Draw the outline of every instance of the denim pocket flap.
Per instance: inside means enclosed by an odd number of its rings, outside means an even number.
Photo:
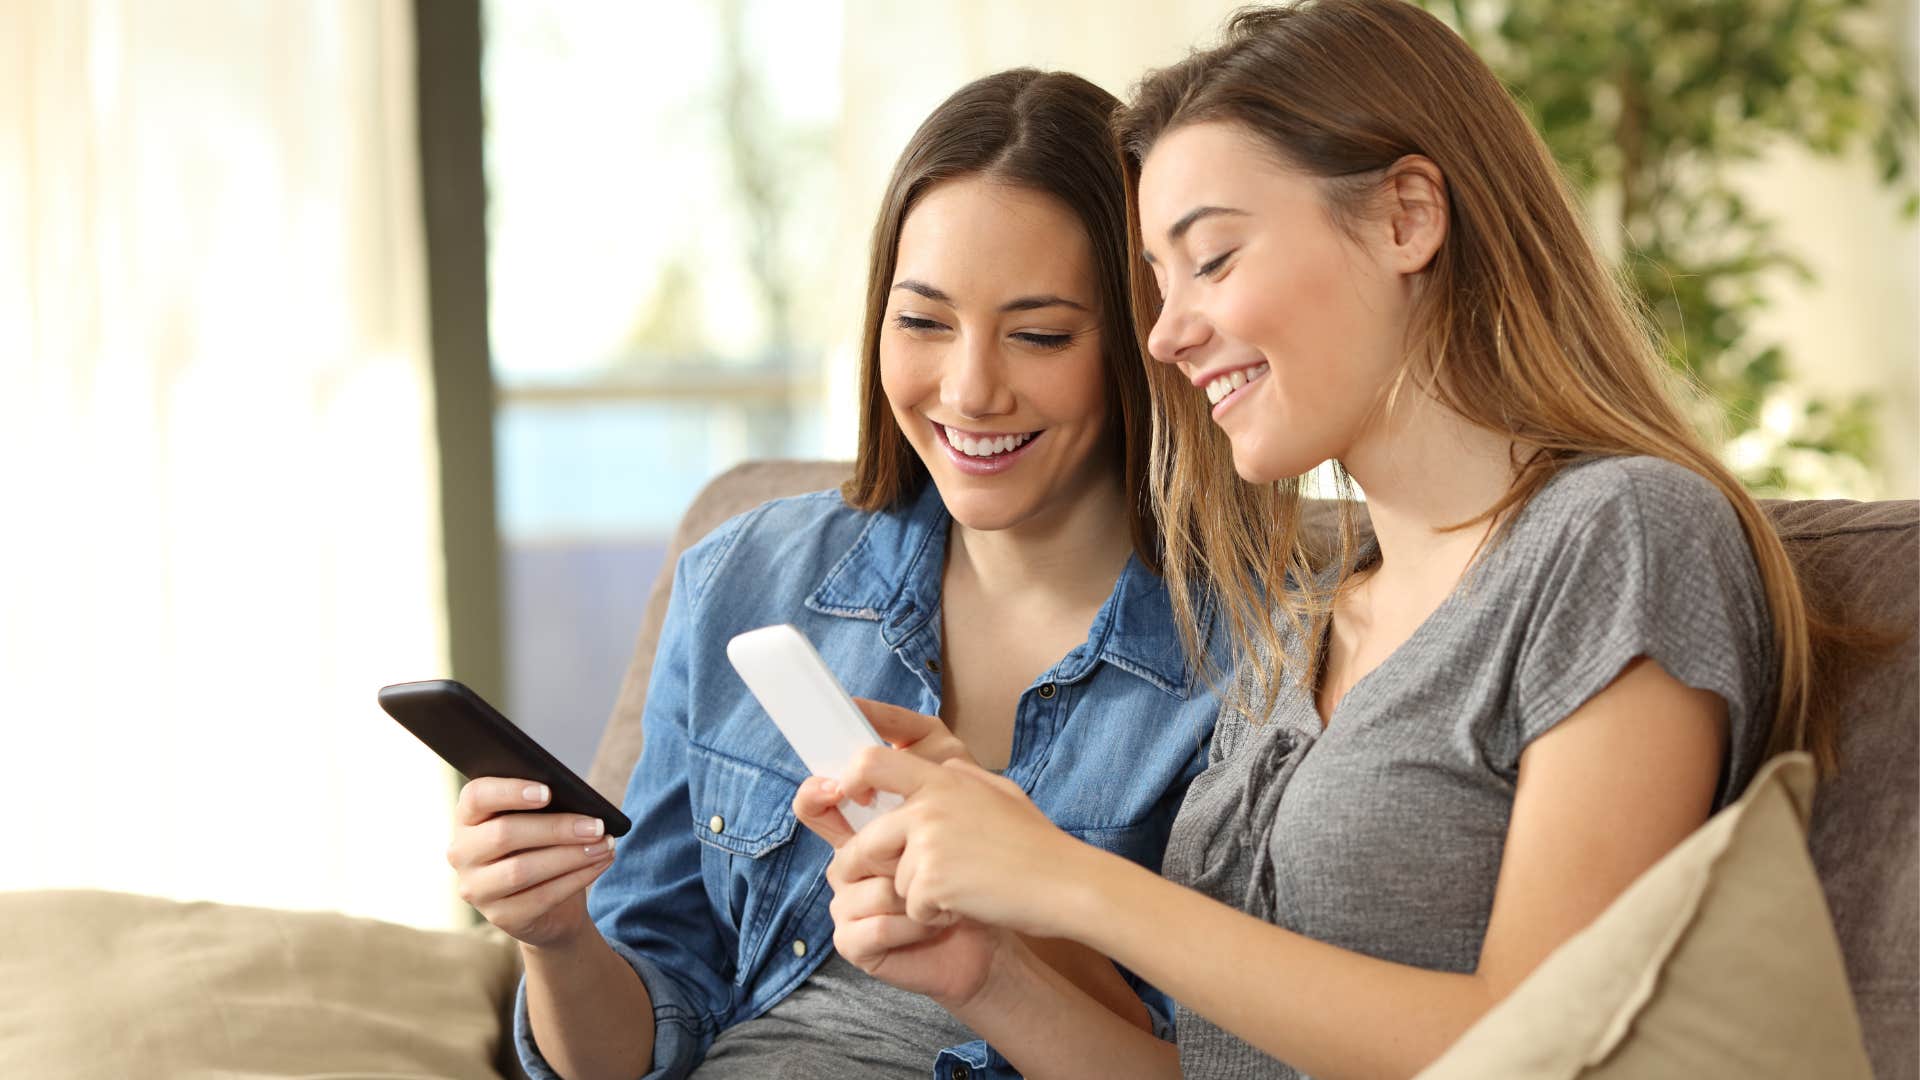
[[[757,766],[695,746],[689,788],[693,814],[692,829],[701,842],[734,854],[758,858],[790,840],[797,824],[790,807],[799,786],[784,777]]]

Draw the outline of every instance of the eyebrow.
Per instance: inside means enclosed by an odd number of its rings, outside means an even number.
[[[1000,312],[1014,312],[1038,310],[1055,307],[1064,307],[1084,312],[1091,310],[1086,305],[1057,295],[1045,294],[1018,298],[1001,305]],[[892,289],[908,291],[934,301],[952,306],[957,306],[948,294],[934,286],[916,279],[906,279],[893,284]]]
[[[1226,207],[1208,205],[1197,207],[1189,211],[1174,223],[1168,230],[1167,235],[1170,242],[1179,242],[1186,233],[1198,222],[1210,217],[1225,215],[1236,216],[1248,216],[1248,212]]]

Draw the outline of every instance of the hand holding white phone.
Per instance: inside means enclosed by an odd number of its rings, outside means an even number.
[[[727,655],[734,668],[812,774],[838,780],[861,748],[886,745],[804,635],[790,624],[777,624],[737,635],[728,642]],[[902,801],[896,793],[878,792],[871,807],[843,800],[838,807],[855,831]]]

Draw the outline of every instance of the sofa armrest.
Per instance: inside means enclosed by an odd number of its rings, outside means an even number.
[[[99,1077],[213,1075],[422,1075],[487,1078],[520,1076],[505,1023],[519,971],[518,947],[492,927],[460,932],[431,931],[335,914],[176,901],[102,891],[0,892],[0,1076]]]

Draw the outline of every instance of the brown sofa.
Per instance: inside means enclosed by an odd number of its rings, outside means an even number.
[[[0,894],[0,1076],[305,1075],[374,1071],[393,1076],[490,1076],[516,1073],[502,1023],[513,981],[515,950],[496,933],[432,934],[330,915],[273,912],[86,893]],[[1885,1080],[1920,1080],[1920,649],[1911,637],[1880,655],[1854,655],[1830,681],[1847,722],[1842,772],[1819,787],[1809,842],[1831,908],[1875,1072]],[[1920,620],[1920,503],[1776,502],[1767,508],[1813,591],[1835,600],[1845,620],[1911,631]],[[591,772],[592,784],[617,802],[639,754],[645,691],[671,580],[673,557],[725,519],[773,497],[836,486],[848,473],[844,463],[762,462],[737,467],[709,484],[685,515],[642,619],[634,656]]]
[[[1774,501],[1766,507],[1813,592],[1838,601],[1837,615],[1851,623],[1891,627],[1910,636],[1880,656],[1853,655],[1832,680],[1846,724],[1842,772],[1820,786],[1809,841],[1836,924],[1874,1069],[1883,1080],[1920,1077],[1920,645],[1910,634],[1920,622],[1920,502]],[[761,462],[738,466],[712,482],[684,515],[645,613],[634,655],[590,776],[595,787],[618,800],[640,751],[642,714],[652,658],[667,601],[673,557],[722,521],[771,498],[835,486],[848,475],[846,464],[822,462]]]

